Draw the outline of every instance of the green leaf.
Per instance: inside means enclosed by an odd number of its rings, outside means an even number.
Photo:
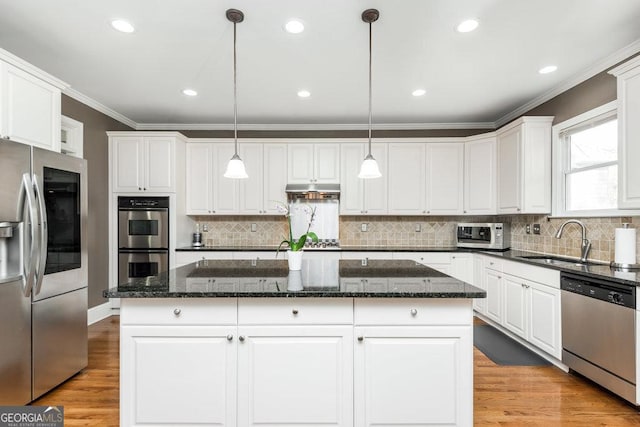
[[[307,237],[308,238],[311,238],[312,241],[317,243],[319,239],[318,238],[316,234],[317,233],[312,232],[308,232],[305,236],[305,241]]]
[[[279,245],[276,252],[276,259],[281,248],[284,244],[288,244],[286,245],[291,246],[290,242],[287,240],[283,240]]]

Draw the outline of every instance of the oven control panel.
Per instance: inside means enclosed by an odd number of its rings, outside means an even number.
[[[136,209],[143,208],[169,208],[169,197],[118,197],[118,208],[132,208]]]

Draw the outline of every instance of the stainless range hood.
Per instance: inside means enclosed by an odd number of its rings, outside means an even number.
[[[310,200],[338,200],[340,193],[340,184],[324,184],[310,183],[308,184],[287,184],[285,191],[286,191],[288,200],[297,200],[301,199]]]

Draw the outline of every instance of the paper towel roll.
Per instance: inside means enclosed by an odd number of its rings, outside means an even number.
[[[615,264],[636,264],[636,228],[615,228]]]

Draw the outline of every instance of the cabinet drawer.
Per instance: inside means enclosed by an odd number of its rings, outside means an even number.
[[[310,324],[328,325],[333,324],[353,324],[353,300],[348,298],[242,298],[238,300],[238,323],[246,325],[253,324],[259,325],[264,324],[281,324],[285,325]]]
[[[484,258],[484,262],[485,268],[486,268],[501,272],[503,271],[503,260],[498,259],[493,257],[486,257]]]
[[[516,262],[504,261],[502,271],[506,273],[550,286],[560,290],[560,271],[548,268],[535,266],[520,262]]]
[[[354,324],[359,325],[469,325],[473,322],[470,307],[472,299],[416,299],[404,298],[400,299],[382,298],[380,299],[356,299],[354,305]]]
[[[205,298],[175,298],[161,299],[121,299],[120,320],[121,324],[138,325],[217,325],[236,324],[237,314],[237,302],[236,298],[209,299]]]

